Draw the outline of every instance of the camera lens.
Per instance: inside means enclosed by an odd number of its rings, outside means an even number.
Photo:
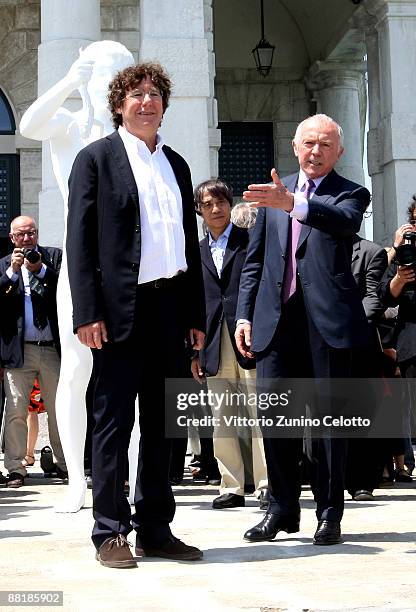
[[[23,252],[25,257],[29,263],[34,264],[40,261],[40,254],[34,249],[27,249]]]

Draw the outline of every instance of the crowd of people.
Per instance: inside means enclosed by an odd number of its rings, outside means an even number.
[[[410,434],[414,392],[410,382],[416,371],[415,261],[409,265],[416,232],[416,200],[410,205],[408,222],[396,231],[393,248],[387,250],[357,236],[371,196],[367,189],[338,174],[334,168],[343,153],[343,129],[330,117],[320,114],[306,118],[297,127],[292,146],[300,168],[295,174],[281,179],[273,168],[270,183],[248,185],[241,203],[233,208],[233,191],[222,179],[206,180],[193,190],[189,168],[184,158],[166,144],[158,131],[169,103],[172,84],[160,64],[144,63],[119,70],[109,84],[108,100],[114,131],[79,150],[70,172],[66,244],[75,336],[92,352],[91,413],[91,457],[94,524],[92,538],[98,562],[107,567],[136,567],[139,555],[194,561],[204,553],[174,536],[170,528],[176,509],[172,487],[182,481],[186,443],[165,435],[165,379],[194,379],[216,398],[225,396],[230,388],[257,389],[272,395],[284,379],[319,380],[314,401],[302,401],[297,409],[314,419],[333,409],[334,398],[326,392],[331,380],[400,375],[408,381],[408,413],[402,437],[393,440],[338,437],[328,427],[322,436],[272,436],[256,422],[258,405],[246,405],[249,425],[242,433],[228,404],[214,400],[210,407],[214,416],[211,445],[201,438],[200,458],[191,463],[195,473],[220,489],[211,506],[217,510],[244,506],[246,493],[252,490],[265,514],[262,520],[243,534],[247,542],[273,541],[279,531],[299,532],[301,484],[310,481],[316,503],[317,524],[313,543],[322,546],[340,544],[345,488],[356,501],[372,499],[374,488],[393,479],[410,482],[414,461]],[[69,478],[54,408],[61,360],[56,297],[62,250],[39,245],[35,219],[21,215],[11,222],[12,253],[0,260],[0,346],[5,392],[4,463],[9,475],[2,480],[9,487],[23,487],[34,452],[27,445],[27,409],[34,381],[38,380],[48,418],[49,435],[58,478]],[[140,437],[133,515],[125,492],[129,447],[138,397]],[[136,557],[132,553],[126,536],[136,530]],[[198,242],[197,216],[201,216],[206,236]]]

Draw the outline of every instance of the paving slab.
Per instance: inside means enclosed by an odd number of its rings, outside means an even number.
[[[159,559],[142,559],[137,569],[119,570],[102,567],[95,559],[90,537],[92,523],[91,494],[88,490],[86,507],[76,514],[57,514],[53,507],[63,501],[66,486],[55,479],[45,479],[35,466],[21,489],[0,489],[0,549],[2,590],[63,591],[63,606],[50,609],[70,611],[211,611],[280,612],[354,610],[373,611],[416,611],[416,482],[375,491],[375,501],[355,502],[347,498],[343,525],[344,544],[328,547],[313,547],[312,538],[316,525],[313,500],[309,488],[303,489],[301,531],[297,534],[279,534],[274,542],[252,544],[242,541],[244,531],[261,520],[262,514],[254,497],[247,495],[245,509],[211,510],[212,499],[218,494],[216,487],[193,483],[189,475],[184,486],[174,487],[177,509],[173,529],[174,535],[204,550],[204,559],[197,562],[175,562]],[[15,611],[16,607],[0,606],[0,610]],[[35,611],[46,608],[32,605],[29,609]]]

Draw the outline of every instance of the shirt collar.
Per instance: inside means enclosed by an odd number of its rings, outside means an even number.
[[[226,229],[224,231],[218,238],[217,241],[213,239],[210,233],[208,233],[209,241],[209,246],[210,246],[214,243],[218,242],[222,239],[224,239],[228,240],[232,227],[232,223],[230,222]]]
[[[302,169],[299,169],[299,174],[297,186],[299,191],[303,190],[309,178]],[[320,177],[312,179],[315,185],[315,190],[316,190],[327,175],[325,175]]]
[[[143,150],[144,147],[150,154],[150,152],[148,148],[144,141],[128,131],[125,127],[121,125],[118,129],[119,134],[123,141],[124,142],[128,142],[135,145],[139,150]],[[159,133],[157,133],[156,138],[156,148],[155,153],[160,151],[165,144],[163,139]]]

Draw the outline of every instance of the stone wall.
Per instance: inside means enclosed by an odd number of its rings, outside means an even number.
[[[253,69],[239,69],[217,68],[216,79],[216,97],[218,101],[219,121],[232,121],[236,122],[249,121],[264,121],[273,122],[274,131],[275,161],[276,167],[282,176],[296,171],[297,167],[296,159],[293,155],[291,143],[297,124],[314,111],[304,81],[304,73],[302,69],[283,70],[273,69],[266,80]]]
[[[138,56],[140,40],[139,31],[139,0],[101,0],[101,24],[102,40],[113,40],[124,44],[133,54],[136,60],[138,60]]]
[[[0,7],[0,87],[7,97],[14,113],[17,128],[23,113],[36,97],[37,93],[37,50],[40,39],[40,0],[11,0],[3,3]],[[30,141],[26,141],[29,148],[21,149],[17,141],[13,152],[20,152],[21,200],[21,212],[38,218],[38,194],[41,188],[41,154],[39,144],[33,142],[33,148]],[[5,147],[5,137],[0,137],[0,153],[11,152],[9,147]]]

